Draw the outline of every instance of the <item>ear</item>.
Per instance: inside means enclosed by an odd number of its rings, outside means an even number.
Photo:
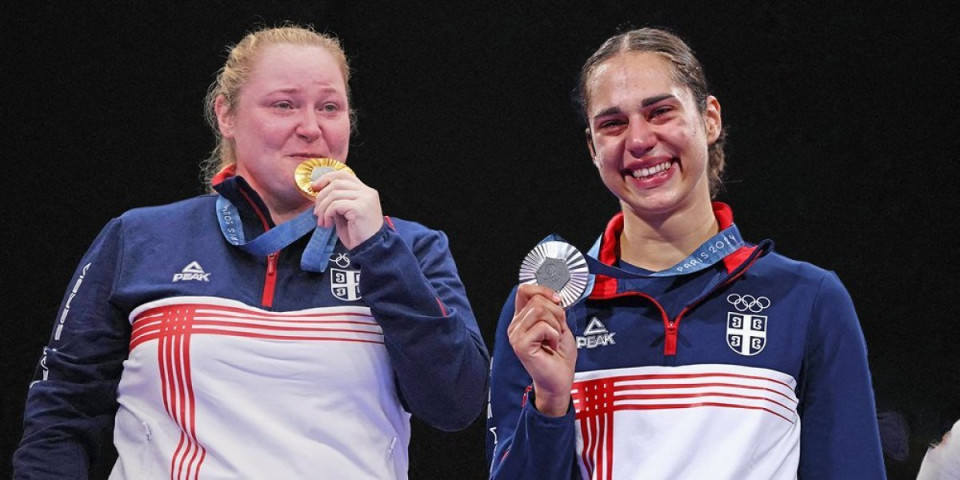
[[[712,145],[719,137],[722,127],[721,107],[717,99],[713,96],[708,96],[706,100],[706,108],[704,114],[705,129],[706,131],[708,143]]]
[[[234,130],[234,117],[224,95],[218,95],[215,100],[214,108],[217,121],[218,128],[222,136],[227,139],[232,139]]]
[[[597,165],[598,161],[595,146],[592,137],[591,132],[591,128],[587,127],[584,132],[587,146],[593,165]]]

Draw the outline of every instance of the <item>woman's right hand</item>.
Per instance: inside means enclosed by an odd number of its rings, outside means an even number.
[[[317,193],[315,201],[314,212],[318,219],[318,226],[328,228],[335,226],[340,240],[348,249],[352,249],[367,240],[380,230],[384,222],[381,205],[377,191],[365,184],[353,174],[342,170],[326,173],[312,183],[312,187]]]
[[[551,416],[563,416],[569,409],[577,352],[575,340],[567,324],[559,295],[550,288],[533,284],[519,285],[515,301],[515,314],[507,330],[508,337],[516,355],[532,378],[534,386],[536,407],[541,413]]]

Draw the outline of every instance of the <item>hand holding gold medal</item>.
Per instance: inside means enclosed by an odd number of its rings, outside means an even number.
[[[379,231],[384,223],[378,193],[358,179],[354,171],[341,162],[331,158],[312,158],[303,162],[295,169],[294,180],[300,192],[315,203],[313,211],[318,220],[318,226],[325,228],[336,228],[338,238],[348,249],[352,249]],[[317,191],[313,186],[319,181],[323,186]],[[339,171],[345,172],[349,175],[335,173]],[[324,180],[319,179],[326,176]]]
[[[343,163],[331,158],[311,158],[301,163],[296,169],[294,175],[295,183],[303,194],[311,199],[315,199],[318,193],[312,189],[312,183],[325,174],[337,170],[344,170],[351,174],[355,175],[355,172]]]

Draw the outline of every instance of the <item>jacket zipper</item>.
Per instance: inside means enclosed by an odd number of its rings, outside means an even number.
[[[268,255],[266,259],[267,263],[263,292],[262,291],[261,305],[265,307],[272,307],[276,284],[277,259],[280,252],[278,251]],[[252,208],[254,212],[260,220],[264,229],[264,233],[271,229],[270,222],[264,212],[260,210],[257,204],[248,193],[241,189],[239,190]]]
[[[732,271],[730,275],[721,281],[708,292],[687,305],[683,309],[674,320],[665,320],[665,337],[664,356],[675,356],[676,354],[678,331],[679,323],[686,314],[701,304],[714,293],[727,287],[744,274],[759,258],[767,253],[771,247],[772,242],[766,240],[758,244],[748,258]],[[656,303],[658,302],[651,297],[647,297]],[[657,304],[663,313],[663,308]]]
[[[609,299],[630,296],[638,296],[648,299],[657,307],[661,314],[665,330],[664,349],[664,357],[676,356],[677,349],[679,324],[684,316],[702,303],[714,293],[726,287],[745,273],[759,258],[767,253],[772,246],[772,242],[765,240],[756,246],[748,258],[732,271],[730,275],[720,282],[707,293],[687,305],[675,318],[671,320],[662,306],[655,298],[642,292],[636,291],[631,291],[604,296],[596,299]]]
[[[677,340],[677,332],[678,330],[676,321],[669,321],[666,326],[665,337],[664,356],[676,356]]]
[[[261,303],[265,307],[271,307],[273,302],[276,284],[276,279],[277,261],[279,252],[275,252],[267,255],[267,265]]]
[[[605,297],[603,299],[619,298],[631,296],[638,296],[647,299],[659,310],[664,327],[665,332],[664,347],[664,356],[676,356],[678,325],[679,320],[686,311],[686,308],[676,319],[671,320],[662,305],[653,297],[645,293],[638,291],[629,291]]]

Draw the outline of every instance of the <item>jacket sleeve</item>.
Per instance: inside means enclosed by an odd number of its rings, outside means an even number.
[[[531,379],[515,354],[505,331],[513,318],[515,288],[502,310],[497,329],[491,373],[490,405],[488,409],[486,453],[492,479],[533,479],[556,480],[581,478],[577,468],[575,444],[575,414],[572,405],[564,417],[543,416],[534,406],[534,396]]]
[[[112,431],[117,408],[116,391],[129,343],[130,327],[124,315],[110,303],[118,262],[121,241],[119,220],[115,219],[104,228],[83,258],[64,296],[49,343],[44,350],[28,392],[25,408],[23,438],[13,458],[15,479],[87,478],[89,471],[110,467],[99,463],[115,458],[112,442]]]
[[[397,379],[398,387],[405,405],[410,412],[432,427],[447,431],[461,430],[471,424],[482,412],[487,388],[489,357],[447,243],[446,237],[442,232],[418,228],[423,234],[402,235],[386,224],[379,232],[352,250],[350,257],[361,265],[360,293],[384,332],[385,342]]]
[[[817,297],[814,302],[811,325],[807,335],[800,392],[800,412],[802,424],[799,479],[881,479],[885,477],[876,411],[865,342],[851,298],[835,274],[829,273],[823,277]]]

